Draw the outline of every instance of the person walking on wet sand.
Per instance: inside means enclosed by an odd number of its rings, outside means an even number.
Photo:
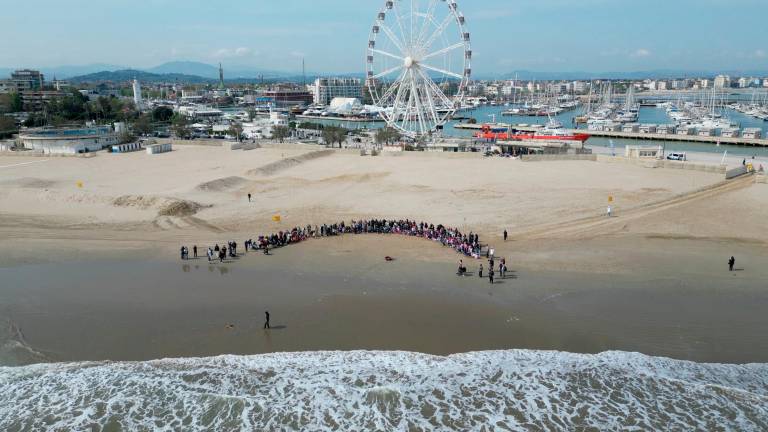
[[[199,258],[198,257],[198,249],[196,245],[194,245],[193,248],[193,254],[195,259]]]
[[[503,238],[505,242],[507,241],[508,237],[508,233],[506,229],[503,232]]]
[[[734,257],[733,256],[728,260],[729,270],[730,272],[734,271],[735,261],[736,261]]]
[[[483,266],[481,263],[479,266],[478,274],[479,278],[482,278],[483,276]]]
[[[248,199],[249,204],[252,200],[252,194],[250,193],[249,192],[247,196],[248,198]]]
[[[264,329],[270,329],[270,313],[267,311],[265,311],[265,320]]]
[[[492,267],[490,267],[488,276],[489,278],[489,282],[490,284],[494,284],[494,271]]]

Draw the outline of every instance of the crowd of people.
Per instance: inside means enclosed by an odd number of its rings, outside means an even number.
[[[450,247],[460,254],[477,259],[481,258],[483,248],[478,235],[471,232],[467,234],[463,233],[457,228],[450,228],[445,226],[407,220],[395,220],[376,219],[368,220],[352,221],[349,225],[345,222],[293,228],[289,231],[281,231],[267,235],[261,235],[256,239],[249,239],[244,242],[245,251],[260,251],[268,255],[270,250],[302,242],[313,238],[330,237],[348,234],[391,234],[418,237],[441,243],[444,247]],[[225,246],[208,247],[208,261],[218,260],[222,262],[228,257],[237,258],[237,242],[231,241]],[[190,259],[187,246],[182,246],[181,260]],[[195,258],[197,258],[197,246],[194,246]],[[486,250],[486,257],[490,254]]]

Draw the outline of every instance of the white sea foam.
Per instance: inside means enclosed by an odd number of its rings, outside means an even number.
[[[701,364],[620,352],[586,355],[537,351],[514,350],[462,354],[445,357],[399,352],[321,352],[165,360],[142,362],[51,364],[0,368],[0,431],[76,430],[310,430],[314,431],[397,430],[527,430],[723,430],[768,431],[768,364],[740,365]]]

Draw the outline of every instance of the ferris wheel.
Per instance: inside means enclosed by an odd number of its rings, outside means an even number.
[[[472,55],[469,32],[465,29],[465,17],[458,9],[456,0],[387,0],[377,16],[369,37],[366,62],[367,66],[366,84],[374,103],[389,126],[412,138],[430,135],[445,124],[461,104],[471,73],[471,63]]]

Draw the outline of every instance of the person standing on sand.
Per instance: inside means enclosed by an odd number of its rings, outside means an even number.
[[[198,249],[196,245],[194,245],[193,248],[193,254],[195,259],[199,258],[198,257]]]
[[[507,241],[508,237],[508,233],[506,229],[503,232],[503,238],[505,242]]]
[[[250,193],[249,192],[247,196],[248,198],[248,199],[249,204],[252,200],[252,194]]]
[[[729,271],[733,272],[735,264],[736,261],[734,257],[732,256],[728,261],[729,268]]]
[[[479,268],[478,272],[479,278],[482,278],[483,276],[483,267],[482,262],[479,266]]]
[[[612,208],[613,207],[609,206],[607,208],[607,217],[612,217]]]
[[[270,329],[270,313],[267,311],[265,311],[265,323],[263,328],[266,329]]]
[[[488,276],[489,278],[489,282],[490,284],[494,284],[494,272],[493,267],[490,267]]]

